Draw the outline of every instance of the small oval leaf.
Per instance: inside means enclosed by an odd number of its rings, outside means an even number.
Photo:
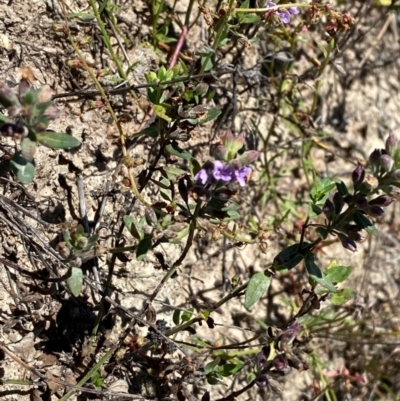
[[[52,149],[63,149],[74,148],[79,146],[81,142],[76,138],[72,136],[65,133],[60,133],[52,132],[46,131],[48,132],[42,132],[36,134],[37,141],[41,144]]]
[[[245,307],[248,309],[256,303],[267,290],[269,288],[271,281],[271,275],[268,273],[260,272],[252,276],[247,287],[245,297]]]
[[[80,294],[82,289],[83,283],[83,273],[81,268],[76,267],[72,267],[70,271],[70,275],[67,279],[67,284],[72,294],[77,298]]]
[[[14,155],[11,160],[11,168],[14,173],[17,177],[17,178],[22,184],[26,184],[30,183],[33,179],[35,174],[35,166],[33,161],[29,161],[23,156],[21,151],[17,151]]]
[[[319,284],[327,289],[332,292],[337,292],[338,290],[337,289],[332,283],[324,274],[314,260],[313,255],[309,255],[305,260],[305,263],[306,269],[309,274],[311,279],[315,281]]]

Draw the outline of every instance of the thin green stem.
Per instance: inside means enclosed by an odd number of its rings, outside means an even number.
[[[231,14],[232,14],[233,10],[233,6],[235,2],[235,0],[230,0],[228,6],[226,14],[222,17],[218,25],[218,27],[216,35],[212,46],[212,50],[215,52],[218,48],[220,45],[221,40],[223,36],[227,30],[227,23]],[[203,62],[200,70],[200,74],[204,73],[210,60],[212,56],[213,52],[209,52],[205,58]]]
[[[76,387],[81,387],[105,364],[112,356],[118,347],[118,345],[114,345],[114,346],[110,348],[107,352],[89,371],[77,384]],[[77,391],[76,389],[72,389],[59,400],[60,401],[65,401],[70,397]]]
[[[186,14],[185,18],[185,22],[184,25],[189,27],[190,23],[190,19],[192,10],[195,0],[190,0],[189,3]]]
[[[246,13],[244,12],[260,13],[288,8],[295,7],[300,7],[309,8],[311,4],[307,3],[290,3],[286,4],[280,4],[272,7],[264,8],[238,8],[233,11],[236,13]]]
[[[235,297],[241,292],[245,290],[247,288],[248,282],[246,282],[246,283],[236,288],[230,293],[228,294],[217,303],[209,309],[207,310],[209,314],[211,313],[230,300]],[[179,332],[202,320],[204,320],[204,316],[201,312],[201,314],[184,323],[183,324],[172,329],[167,332],[166,335],[169,336]]]
[[[115,54],[114,49],[111,43],[110,38],[100,14],[97,4],[95,0],[89,0],[90,5],[92,9],[96,20],[100,29],[101,35],[104,43],[111,56],[112,59],[115,63],[117,67],[118,72],[122,79],[127,80],[127,77],[120,61],[119,57]],[[136,98],[136,93],[132,95]]]

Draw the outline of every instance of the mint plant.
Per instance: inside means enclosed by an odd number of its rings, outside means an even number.
[[[11,169],[21,183],[25,184],[29,183],[33,180],[36,168],[35,166],[34,157],[39,144],[54,149],[65,149],[79,147],[80,141],[72,136],[65,133],[59,133],[53,132],[47,128],[51,121],[59,118],[59,110],[51,101],[52,97],[51,90],[47,87],[39,89],[33,89],[27,79],[22,78],[19,84],[17,93],[14,93],[7,85],[0,85],[0,104],[7,110],[7,114],[0,114],[0,131],[2,136],[20,139],[20,149],[16,151],[11,160]]]
[[[389,134],[384,148],[374,150],[365,162],[353,163],[350,176],[321,177],[309,154],[314,146],[321,145],[330,134],[319,120],[320,93],[325,72],[340,54],[356,21],[351,15],[321,1],[302,2],[240,1],[230,0],[218,3],[189,1],[186,13],[177,12],[179,1],[152,0],[146,4],[151,28],[146,45],[159,56],[159,65],[144,73],[145,82],[130,86],[131,74],[140,60],[130,60],[124,46],[131,44],[119,29],[116,14],[122,10],[110,1],[99,3],[89,0],[92,12],[64,14],[66,21],[57,32],[66,34],[78,57],[65,64],[70,67],[78,67],[90,77],[97,89],[69,95],[91,96],[91,104],[102,105],[117,127],[121,159],[110,180],[122,192],[132,191],[136,199],[114,220],[121,226],[110,233],[114,246],[103,246],[101,234],[86,232],[78,222],[66,223],[57,250],[68,272],[52,281],[65,282],[74,302],[90,304],[83,286],[90,286],[101,300],[93,298],[93,306],[98,314],[91,335],[87,355],[94,353],[92,345],[110,329],[99,330],[106,316],[112,317],[112,307],[130,320],[115,342],[95,364],[89,361],[78,384],[60,399],[65,400],[86,382],[91,382],[103,397],[111,387],[103,376],[112,371],[119,379],[145,377],[158,384],[163,392],[145,395],[152,398],[211,399],[202,384],[206,381],[210,386],[225,385],[229,378],[234,384],[218,401],[235,400],[248,391],[260,392],[264,398],[281,396],[289,373],[315,368],[318,350],[313,349],[313,335],[323,326],[336,319],[347,326],[338,311],[345,303],[355,299],[358,293],[347,284],[354,267],[343,264],[335,254],[327,263],[320,256],[321,247],[336,242],[347,253],[355,253],[366,236],[377,234],[377,224],[398,196],[400,184],[400,142],[393,134]],[[166,282],[173,278],[202,238],[218,249],[241,249],[248,246],[261,261],[259,271],[238,273],[224,282],[224,294],[214,303],[208,302],[197,308],[193,305],[167,305],[175,309],[171,322],[157,316],[153,305]],[[5,85],[0,86],[0,102],[6,111],[0,117],[2,134],[21,141],[11,161],[12,170],[22,184],[32,182],[35,172],[34,158],[39,144],[56,149],[79,147],[79,141],[67,134],[50,132],[49,124],[59,116],[48,88],[34,89],[23,78],[16,94]],[[288,277],[294,281],[290,291],[285,292],[286,311],[277,319],[256,320],[256,327],[236,327],[254,333],[248,341],[234,342],[222,331],[223,339],[213,340],[201,338],[197,332],[200,325],[211,333],[219,327],[218,314],[232,299],[240,300],[243,308],[253,312],[268,295],[268,308],[274,308],[277,296],[271,293],[277,280],[285,281]],[[131,254],[136,263],[156,261],[164,271],[163,277],[145,298],[144,306],[137,312],[123,308],[114,282],[117,255],[125,262],[129,259],[121,253]],[[118,72],[118,87],[103,88],[99,79],[107,69],[96,70],[84,59],[89,37],[75,39],[67,18],[88,18],[100,30],[109,70]],[[133,131],[125,132],[125,120],[134,119],[112,99],[120,94],[144,111],[144,118]],[[292,173],[304,177],[303,193],[296,199],[279,191],[280,179]],[[105,255],[101,281],[94,284],[84,274],[83,263]],[[206,39],[186,50],[184,42],[200,18]],[[143,154],[130,156],[137,139],[145,144]],[[246,117],[240,116],[239,103],[246,109],[248,98],[253,98]],[[249,67],[247,49],[258,51],[253,65]],[[143,90],[147,108],[141,107],[136,90]],[[308,54],[308,45],[316,52],[300,63],[299,54]],[[272,256],[268,246],[278,237],[278,249]],[[310,31],[315,32],[315,46],[305,34]],[[161,51],[169,43],[170,61]],[[318,398],[325,393],[314,391],[311,397]],[[97,351],[110,341],[99,341]],[[311,89],[311,96],[304,96],[304,88]],[[133,391],[127,381],[123,391]],[[287,162],[278,165],[284,154]],[[296,166],[291,166],[294,153]]]

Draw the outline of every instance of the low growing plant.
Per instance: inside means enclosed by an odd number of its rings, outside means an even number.
[[[59,110],[52,102],[52,93],[49,87],[44,87],[40,89],[33,89],[27,78],[22,78],[19,83],[17,93],[16,93],[6,85],[0,85],[0,104],[7,110],[7,114],[0,114],[0,132],[2,136],[9,137],[20,140],[20,149],[16,151],[11,160],[11,169],[21,183],[25,184],[29,183],[33,180],[35,173],[35,166],[34,157],[39,144],[54,149],[66,149],[78,147],[80,145],[80,141],[74,137],[65,133],[57,133],[48,129],[49,123],[59,117]]]

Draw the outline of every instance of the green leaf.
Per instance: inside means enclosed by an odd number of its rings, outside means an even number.
[[[314,260],[314,256],[315,255],[309,254],[305,260],[305,265],[311,279],[314,280],[319,284],[326,288],[330,291],[335,292],[337,292],[337,289],[327,277],[323,274],[321,270],[315,262]]]
[[[180,322],[180,315],[181,311],[179,310],[175,310],[173,314],[173,321],[176,326],[178,326]]]
[[[65,133],[59,133],[47,131],[48,132],[37,133],[36,136],[37,141],[41,144],[52,149],[63,149],[74,148],[80,145],[81,142],[76,138],[72,136]]]
[[[21,142],[21,153],[25,159],[26,160],[30,162],[32,161],[36,152],[37,148],[37,142],[32,140],[28,137],[25,137]]]
[[[199,124],[203,124],[212,120],[216,118],[221,114],[221,110],[217,109],[210,109],[209,111],[208,109],[206,116],[203,118],[197,120],[199,120]]]
[[[247,14],[241,13],[243,16],[240,20],[241,23],[254,24],[259,22],[261,18],[256,14]]]
[[[17,178],[22,184],[26,184],[30,183],[33,179],[35,174],[35,166],[33,161],[29,161],[23,156],[21,151],[17,151],[14,155],[11,160],[11,168],[13,172],[17,177]]]
[[[154,113],[159,117],[168,122],[170,122],[173,120],[165,113],[167,112],[167,108],[165,106],[156,104],[154,107]]]
[[[78,18],[82,20],[83,21],[87,21],[91,20],[95,18],[93,14],[89,13],[81,12],[77,12],[75,13],[71,13],[67,16],[70,18]]]
[[[177,233],[177,236],[169,241],[170,243],[175,244],[179,243],[181,240],[187,236],[190,230],[190,226],[188,223],[187,225],[184,229]]]
[[[209,363],[204,366],[204,371],[206,375],[214,371],[221,361],[221,358],[217,357],[216,356],[215,360]]]
[[[196,159],[192,157],[189,163],[189,169],[193,177],[200,171],[201,167],[200,163]]]
[[[286,248],[282,251],[274,258],[273,265],[274,269],[278,270],[285,270],[285,269],[289,270],[295,267],[301,262],[304,257],[305,252],[308,247],[311,244],[307,242],[303,242],[303,246],[302,249],[299,249],[299,243],[294,244]]]
[[[313,203],[309,203],[309,208],[308,213],[310,218],[320,215],[323,211],[322,208]]]
[[[144,238],[144,234],[142,228],[142,227],[139,223],[134,217],[129,215],[126,215],[123,217],[123,221],[128,230],[136,239],[140,240]]]
[[[378,233],[377,229],[376,228],[373,224],[365,215],[358,211],[354,213],[353,217],[354,221],[360,228],[364,229],[368,232],[373,235],[377,235]]]
[[[88,237],[88,241],[84,249],[84,250],[88,250],[92,248],[97,243],[99,236],[96,234],[95,234]]]
[[[356,296],[356,292],[350,289],[347,288],[339,290],[330,297],[330,302],[334,305],[339,306],[345,303]]]
[[[185,322],[189,321],[192,318],[193,314],[194,308],[189,308],[188,310],[183,312],[181,318],[182,323]]]
[[[221,110],[217,109],[211,109],[206,111],[203,115],[198,118],[190,118],[183,120],[193,125],[197,125],[198,124],[200,125],[210,121],[214,119],[220,115],[221,114]]]
[[[70,272],[69,276],[66,281],[69,288],[72,294],[77,298],[80,294],[82,289],[83,283],[83,273],[81,268],[75,267],[70,268]]]
[[[152,240],[151,236],[147,236],[147,234],[139,243],[136,252],[136,259],[140,261],[144,259],[148,251],[151,249],[152,245]]]
[[[317,182],[311,190],[310,193],[310,197],[315,204],[323,204],[326,200],[329,195],[329,192],[333,190],[336,186],[336,183],[329,179],[328,177]]]
[[[165,170],[164,170],[169,180],[174,180],[177,176],[182,175],[186,175],[187,173],[186,171],[174,166],[168,166],[170,167],[166,167]]]
[[[322,227],[317,227],[316,230],[317,234],[324,240],[326,239],[329,233],[329,232],[326,228]]]
[[[331,266],[333,267],[328,267],[324,272],[324,273],[329,280],[334,284],[336,284],[342,282],[347,279],[352,272],[354,267],[350,266]]]
[[[0,124],[8,123],[11,121],[8,118],[1,113],[0,114]]]
[[[213,53],[210,58],[207,60],[207,64],[205,66],[204,71],[206,72],[212,69],[212,68],[214,64],[215,59],[215,55]],[[207,57],[208,56],[202,56],[201,59],[201,65],[203,66],[206,61]]]
[[[338,191],[339,194],[343,197],[347,195],[349,193],[347,188],[344,182],[340,181],[336,183],[336,187]]]
[[[159,133],[159,130],[155,127],[150,126],[142,130],[139,134],[144,135],[150,136],[150,137],[154,138],[158,137]],[[136,134],[135,135],[136,137]]]
[[[245,304],[244,304],[247,309],[251,308],[261,297],[268,289],[270,285],[271,281],[271,274],[264,272],[260,272],[253,275],[250,280],[246,290],[245,297]]]
[[[226,377],[233,375],[242,369],[243,365],[243,362],[240,361],[240,362],[236,364],[230,363],[225,364],[221,366],[218,370],[218,372],[221,376]]]
[[[174,145],[170,144],[168,145],[167,145],[165,149],[166,149],[169,154],[170,152],[170,154],[183,159],[189,161],[192,159],[192,155],[188,152],[182,149],[178,146],[177,145],[173,146]]]

